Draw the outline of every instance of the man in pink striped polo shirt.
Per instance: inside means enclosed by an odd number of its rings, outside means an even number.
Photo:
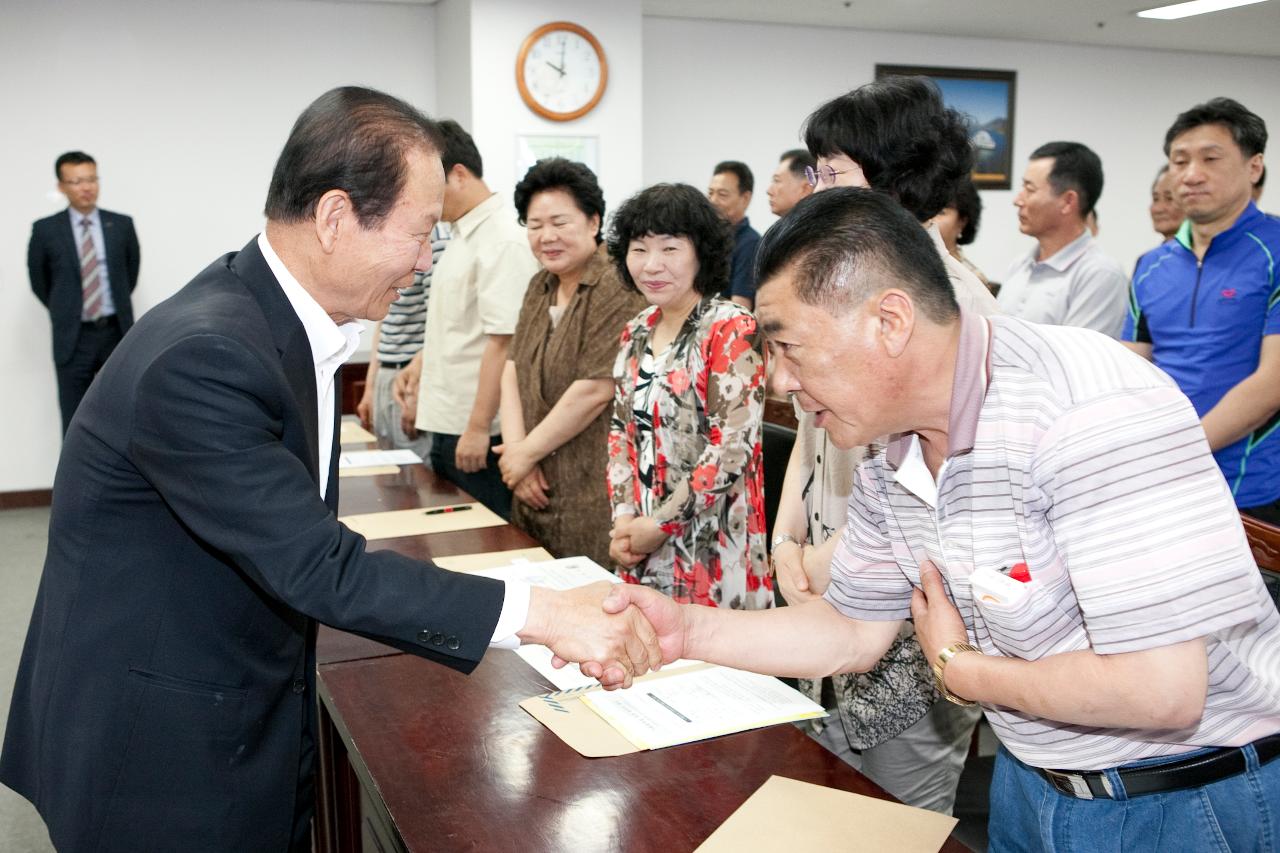
[[[843,537],[831,563],[831,583],[824,597],[772,612],[730,613],[678,606],[650,590],[626,586],[605,599],[607,611],[638,604],[660,635],[665,659],[695,658],[776,675],[809,677],[868,669],[885,653],[905,618],[911,618],[941,694],[952,702],[980,704],[1002,743],[991,794],[991,850],[1151,850],[1260,849],[1280,838],[1280,615],[1265,588],[1191,403],[1163,373],[1098,332],[967,313],[958,307],[928,236],[894,203],[870,191],[840,188],[807,199],[765,235],[758,256],[758,317],[778,356],[774,377],[840,446],[878,445],[858,469]]]

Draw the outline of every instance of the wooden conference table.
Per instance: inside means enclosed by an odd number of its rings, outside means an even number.
[[[321,736],[315,849],[324,853],[364,851],[656,851],[679,853],[696,847],[773,774],[891,800],[891,796],[791,726],[783,725],[673,748],[602,759],[585,759],[518,707],[518,701],[554,688],[514,654],[492,651],[469,677],[367,639],[322,627],[318,640],[318,692]],[[343,514],[459,503],[471,498],[425,469],[417,467],[392,475],[346,478],[340,483]],[[529,537],[510,525],[371,542],[370,550],[390,548],[420,559],[537,546]],[[968,850],[952,837],[943,850]],[[778,816],[778,821],[805,820],[805,816]]]

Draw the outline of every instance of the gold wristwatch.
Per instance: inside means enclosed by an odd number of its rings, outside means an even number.
[[[958,642],[950,645],[940,651],[937,661],[932,666],[936,689],[944,698],[953,703],[962,706],[974,706],[975,702],[958,697],[947,690],[944,679],[944,670],[950,660],[962,651],[970,651],[982,654],[981,650],[975,646],[965,642]]]

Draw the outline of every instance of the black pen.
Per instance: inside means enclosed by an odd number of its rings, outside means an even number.
[[[424,515],[433,515],[449,513],[459,511],[472,510],[472,505],[459,505],[457,506],[452,506],[429,509],[424,511]]]

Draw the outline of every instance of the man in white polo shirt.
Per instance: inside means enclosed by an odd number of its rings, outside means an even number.
[[[650,589],[627,586],[604,600],[607,611],[637,603],[660,635],[665,659],[696,658],[776,675],[809,677],[870,668],[910,616],[942,694],[956,703],[979,702],[1002,743],[991,794],[991,850],[1163,850],[1255,849],[1280,831],[1280,617],[1265,590],[1235,509],[1189,402],[1164,374],[1096,332],[973,315],[958,308],[929,236],[893,202],[861,189],[837,189],[808,198],[765,235],[759,254],[758,318],[776,353],[774,382],[795,397],[838,446],[879,444],[858,469],[844,536],[831,563],[831,584],[824,598],[769,612],[743,613],[676,605]]]
[[[1033,152],[1014,200],[1021,232],[1036,239],[1037,244],[1030,252],[1014,261],[999,291],[998,300],[1002,312],[1033,322],[1090,328],[1118,339],[1125,318],[1128,276],[1116,261],[1104,254],[1086,224],[1104,189],[1102,163],[1093,151],[1079,142],[1049,142]]]
[[[424,346],[397,379],[403,397],[414,396],[402,386],[419,382],[416,411],[404,413],[415,420],[409,426],[432,433],[431,461],[433,469],[505,519],[511,516],[511,493],[502,480],[492,445],[500,443],[498,420],[501,375],[526,288],[538,265],[510,203],[491,191],[483,180],[483,162],[472,138],[457,122],[446,120],[439,123],[446,144],[442,157],[446,178],[443,219],[452,226],[452,239],[434,274],[428,305]]]

